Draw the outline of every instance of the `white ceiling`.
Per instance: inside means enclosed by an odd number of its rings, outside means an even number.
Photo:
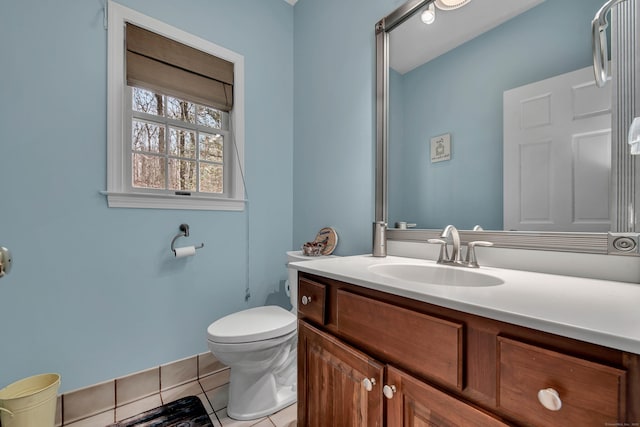
[[[497,26],[517,15],[543,2],[545,0],[471,0],[468,4],[459,9],[450,11],[443,11],[436,8],[436,20],[432,25],[426,25],[420,19],[420,11],[390,33],[390,66],[396,71],[403,74]]]
[[[288,3],[292,5],[296,5],[294,4],[298,1],[296,0],[284,0]]]

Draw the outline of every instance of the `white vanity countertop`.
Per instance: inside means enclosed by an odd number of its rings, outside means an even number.
[[[482,287],[466,286],[432,285],[384,277],[370,271],[369,266],[385,264],[420,264],[436,266],[435,261],[389,256],[380,258],[369,255],[319,259],[290,263],[297,270],[330,278],[397,295],[489,318],[634,353],[640,354],[640,284],[581,278],[480,266],[479,269],[439,266],[437,267],[461,269],[492,275],[504,281],[503,285]]]

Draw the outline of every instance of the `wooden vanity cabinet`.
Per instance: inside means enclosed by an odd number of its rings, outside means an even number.
[[[383,366],[368,356],[334,337],[317,329],[303,321],[299,322],[298,351],[299,361],[298,398],[299,402],[305,402],[302,412],[299,405],[298,426],[331,427],[335,426],[354,427],[382,426],[383,408],[382,393],[373,392],[374,388],[379,389],[383,383]],[[369,380],[370,390],[362,384]],[[302,381],[299,376],[305,377]]]
[[[465,426],[504,427],[508,425],[480,410],[461,401],[390,365],[384,366],[358,350],[301,320],[299,326],[298,426],[332,427],[419,426]],[[387,392],[386,416],[383,416],[383,397]],[[385,385],[389,391],[382,391]]]
[[[469,314],[301,272],[299,276],[298,426],[471,426],[574,426],[640,425],[640,356]],[[537,396],[540,391],[544,402],[550,409],[545,408]]]

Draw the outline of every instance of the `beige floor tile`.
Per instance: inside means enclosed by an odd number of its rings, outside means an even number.
[[[213,374],[200,378],[199,380],[205,392],[229,383],[230,375],[230,369],[226,368]]]
[[[251,425],[253,427],[274,427],[274,425],[268,418]]]
[[[218,411],[223,409],[227,407],[229,395],[229,386],[230,385],[226,384],[222,386],[212,390],[206,391],[206,395],[214,411]]]
[[[125,419],[142,413],[143,412],[156,408],[162,405],[160,394],[155,394],[128,404],[116,407],[116,421],[120,421]]]
[[[115,410],[111,410],[100,414],[81,420],[67,424],[64,424],[64,427],[87,427],[106,426],[115,423]]]
[[[217,418],[215,414],[209,414],[210,418],[211,421],[214,427],[222,427],[222,425]]]
[[[164,390],[161,393],[163,403],[165,404],[187,396],[197,396],[205,393],[204,392],[199,382],[197,381],[193,381],[186,384],[181,385],[176,387]]]
[[[295,427],[297,424],[297,402],[268,417],[273,423],[277,427]]]
[[[255,426],[260,427],[273,427],[273,425],[267,417],[256,420],[242,421],[231,419],[227,414],[225,409],[222,410],[215,413],[216,414],[221,423],[223,427],[251,427]]]
[[[206,411],[210,416],[214,414],[215,412],[210,403],[208,399],[204,393],[201,394],[196,396],[201,400],[201,401]]]

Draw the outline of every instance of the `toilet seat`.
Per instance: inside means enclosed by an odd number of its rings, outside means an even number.
[[[207,328],[208,340],[217,343],[244,343],[267,340],[283,336],[288,334],[296,330],[297,322],[297,317],[290,312],[278,306],[265,306],[261,307],[257,307],[233,313],[215,321]]]

